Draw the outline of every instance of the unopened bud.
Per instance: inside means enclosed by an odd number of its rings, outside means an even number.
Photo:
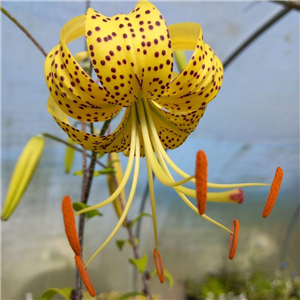
[[[43,135],[39,135],[32,137],[25,147],[19,158],[13,173],[8,190],[1,216],[1,220],[7,220],[11,215],[16,208],[18,204],[30,183],[31,180],[40,161],[44,148],[45,141]]]

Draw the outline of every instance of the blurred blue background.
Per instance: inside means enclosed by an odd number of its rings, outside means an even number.
[[[284,235],[291,217],[299,202],[299,13],[291,11],[261,36],[229,65],[225,72],[223,86],[218,96],[209,106],[199,126],[182,147],[169,152],[170,157],[188,173],[193,174],[195,153],[199,149],[205,150],[209,161],[209,181],[221,183],[242,182],[271,182],[277,165],[285,171],[282,186],[275,208],[267,220],[260,217],[270,189],[264,187],[244,188],[246,199],[243,205],[208,203],[207,215],[229,227],[233,218],[239,218],[241,226],[239,246],[234,261],[227,261],[229,234],[202,219],[186,207],[173,190],[155,182],[157,205],[160,250],[165,268],[171,272],[175,279],[175,287],[170,290],[153,279],[152,283],[153,291],[162,295],[167,299],[182,299],[184,280],[190,278],[197,280],[208,272],[214,272],[225,266],[245,270],[253,264],[259,265],[267,271],[272,272],[280,267]],[[72,286],[74,282],[74,262],[72,252],[65,237],[60,208],[62,196],[69,194],[75,202],[79,200],[81,178],[65,174],[63,163],[65,147],[60,144],[47,140],[46,148],[36,174],[21,203],[9,221],[2,223],[2,299],[23,299],[26,293],[31,292],[37,298],[46,288]],[[2,15],[1,56],[2,71],[1,96],[1,155],[2,185],[1,196],[4,200],[15,163],[27,141],[35,134],[46,132],[65,138],[63,133],[46,110],[48,94],[43,73],[44,57],[24,34],[7,17]],[[253,31],[282,8],[279,4],[262,2],[155,2],[168,24],[183,22],[198,22],[203,28],[204,38],[223,62]],[[3,6],[26,27],[47,52],[58,43],[61,28],[71,18],[86,12],[86,2],[26,2],[2,1]],[[119,251],[114,240],[127,238],[127,232],[122,228],[115,238],[95,260],[90,266],[90,272],[98,293],[112,290],[131,291],[133,267],[127,263],[132,255],[130,248]],[[88,259],[110,233],[117,221],[112,205],[101,210],[105,216],[89,221],[86,226],[84,258]],[[286,262],[288,271],[299,273],[299,217],[291,233]],[[140,250],[141,254],[149,253],[148,268],[151,272],[155,268],[152,258],[154,241],[151,222],[145,219],[143,223]],[[129,13],[135,2],[92,2],[91,7],[108,16],[122,12]],[[90,203],[97,203],[108,195],[105,178],[97,177],[94,181]],[[142,193],[147,181],[143,161],[137,191],[129,218],[134,218],[138,211]],[[73,53],[84,50],[84,39],[71,46]],[[73,171],[81,169],[81,157],[77,155]],[[146,210],[150,213],[150,204],[148,200]],[[124,157],[121,164],[127,165]]]

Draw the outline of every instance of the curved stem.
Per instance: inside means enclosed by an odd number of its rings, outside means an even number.
[[[271,1],[271,2],[286,6],[286,7],[290,7],[292,8],[300,11],[300,1],[292,0],[294,1],[279,1],[275,0],[277,1]]]
[[[43,48],[41,46],[33,37],[24,26],[21,25],[8,11],[1,6],[1,9],[2,13],[6,15],[14,24],[18,26],[35,45],[46,58],[47,54]]]
[[[248,38],[223,62],[223,67],[225,68],[248,46],[258,37],[270,27],[274,24],[291,10],[293,8],[288,6],[283,9],[269,20],[265,23]]]

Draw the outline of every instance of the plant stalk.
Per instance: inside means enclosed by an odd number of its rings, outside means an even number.
[[[265,23],[250,36],[223,62],[223,65],[224,69],[245,49],[257,38],[264,32],[279,20],[291,10],[292,10],[292,6],[287,6]]]
[[[87,154],[84,148],[82,151],[83,158],[82,162],[83,168],[83,175],[82,186],[81,203],[87,204],[89,197],[92,184],[95,167],[97,160],[97,153],[93,151],[91,156],[91,160],[88,169],[86,166],[86,160]],[[83,251],[84,230],[85,220],[85,214],[81,214],[80,216],[78,230],[78,235],[82,251]],[[76,300],[82,300],[82,281],[78,270],[76,270],[76,284],[75,282],[76,290]],[[100,133],[100,135],[104,135],[111,121],[110,119],[104,123]],[[90,122],[91,134],[94,134],[94,128],[93,123]],[[86,128],[85,124],[81,127],[84,132]]]
[[[19,27],[21,31],[23,31],[25,34],[35,45],[46,58],[47,54],[43,48],[41,46],[33,37],[24,26],[21,25],[8,11],[1,6],[1,10],[3,14],[7,16],[15,25]]]

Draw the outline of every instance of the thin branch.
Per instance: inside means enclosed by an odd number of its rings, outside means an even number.
[[[264,24],[256,31],[244,42],[225,60],[223,64],[224,68],[228,66],[244,49],[248,46],[258,37],[270,27],[285,15],[293,8],[291,7],[286,7],[283,9]]]
[[[33,37],[24,26],[21,25],[8,11],[1,6],[1,9],[2,13],[6,15],[14,24],[18,26],[35,45],[41,52],[46,58],[47,54],[43,48],[41,46]]]
[[[89,188],[88,190],[87,184],[89,180],[90,169],[87,168],[87,151],[83,147],[82,152],[82,176],[81,203],[82,203],[86,204],[88,200]],[[78,231],[78,235],[81,248],[81,254],[83,251],[84,232],[85,222],[85,214],[81,214],[79,218]],[[77,268],[76,269],[76,277],[75,281],[76,291],[76,300],[80,300],[83,298],[82,291],[82,282],[80,274]],[[81,130],[86,133],[86,124],[85,122],[81,122]]]
[[[87,152],[85,148],[83,148],[82,151],[82,185],[81,202],[83,203],[87,203],[84,201],[88,200],[85,198],[85,192],[87,184],[89,171],[87,168]],[[81,130],[84,132],[86,132],[86,124],[85,122],[81,122]]]
[[[87,204],[90,193],[93,180],[94,176],[95,165],[97,160],[97,153],[93,151],[92,154],[92,158],[88,170],[86,167],[86,158],[87,154],[85,149],[83,149],[83,173],[82,190],[81,203]],[[78,235],[82,251],[83,251],[84,230],[85,220],[85,214],[81,214],[79,220]],[[78,270],[76,270],[76,300],[82,300],[82,281]],[[104,135],[112,119],[106,121],[103,125],[101,130],[100,135]],[[90,123],[91,130],[91,134],[94,134],[94,128],[93,123]],[[83,131],[85,131],[85,124],[82,123]]]
[[[300,11],[300,1],[271,1],[271,2],[286,6],[286,7],[290,7],[292,8]]]

